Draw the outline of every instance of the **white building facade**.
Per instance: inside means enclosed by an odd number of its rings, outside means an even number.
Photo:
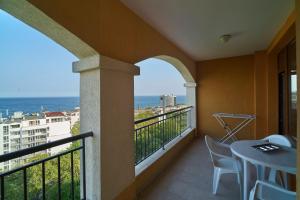
[[[71,122],[65,114],[61,112],[47,112],[45,113],[27,116],[20,112],[16,112],[8,119],[2,119],[0,122],[0,155],[26,148],[32,147],[71,136]],[[12,160],[0,164],[0,171],[9,170],[23,163],[27,159],[36,154],[34,154],[25,158]],[[59,152],[67,149],[72,144],[65,144],[60,146],[52,148],[44,152],[38,152],[41,153],[47,153],[51,155],[55,154]]]
[[[48,112],[46,113],[45,114],[46,122],[49,129],[48,133],[47,142],[48,142],[59,140],[68,137],[72,136],[71,131],[71,122],[70,122],[65,114],[61,112]],[[52,155],[57,153],[70,147],[70,143],[68,144],[66,144],[55,147],[48,150],[48,154],[49,153]]]

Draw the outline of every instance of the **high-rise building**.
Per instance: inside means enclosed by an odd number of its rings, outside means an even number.
[[[167,107],[176,106],[176,96],[172,94],[173,95],[162,95],[160,98],[161,107]]]

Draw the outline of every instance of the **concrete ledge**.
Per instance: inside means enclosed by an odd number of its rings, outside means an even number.
[[[102,55],[96,54],[82,59],[73,63],[73,72],[75,73],[79,73],[95,69],[107,70],[120,71],[118,72],[128,73],[134,75],[139,75],[140,73],[139,67],[138,67],[134,65],[111,58]]]
[[[176,158],[176,156],[183,150],[186,145],[192,141],[195,135],[195,129],[188,129],[183,133],[181,137],[178,137],[166,145],[165,150],[160,150],[155,153],[144,161],[137,165],[135,170],[136,172],[135,185],[137,194],[138,194],[142,191]]]

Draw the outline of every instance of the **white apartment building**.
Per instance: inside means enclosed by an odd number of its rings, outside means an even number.
[[[46,121],[46,123],[48,127],[48,131],[47,142],[49,142],[61,139],[72,136],[71,133],[71,127],[70,120],[68,120],[67,116],[62,112],[48,112],[44,113]],[[50,149],[49,148],[48,153],[52,154],[52,155],[57,153],[70,147],[70,144],[65,144]]]
[[[22,112],[16,112],[9,120],[5,120],[0,123],[0,154],[7,154],[5,153],[16,151],[20,149],[27,148],[46,143],[47,141],[48,126],[45,119],[40,116],[36,115],[32,116],[24,116]],[[23,159],[17,159],[15,160],[9,161],[5,163],[1,163],[0,169],[7,170],[16,165],[20,165]]]
[[[71,128],[75,125],[75,123],[80,121],[80,108],[78,107],[76,107],[74,111],[65,113],[65,115],[69,116],[68,117],[69,122],[70,120],[70,124]]]
[[[58,140],[67,137],[71,137],[71,130],[70,121],[63,112],[46,112],[46,113],[27,116],[20,112],[16,112],[8,119],[3,119],[0,122],[0,155],[26,148],[32,147],[52,141]],[[22,164],[23,160],[30,157],[25,157],[27,158],[13,160],[0,164],[0,170],[8,170],[18,165]],[[70,146],[70,144],[65,144],[48,150],[49,151],[40,153],[48,153],[52,155],[64,150]]]

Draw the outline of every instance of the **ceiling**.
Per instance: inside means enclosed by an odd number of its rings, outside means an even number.
[[[124,4],[179,47],[193,58],[197,60],[202,60],[251,54],[256,51],[266,49],[277,32],[294,8],[295,0],[121,0]],[[227,43],[223,44],[219,41],[219,37],[224,34],[232,34],[232,39]]]

